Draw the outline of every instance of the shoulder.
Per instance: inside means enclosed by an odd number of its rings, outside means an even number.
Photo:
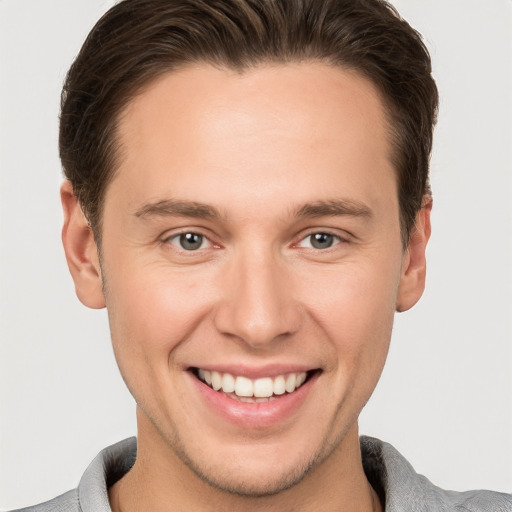
[[[484,490],[460,492],[444,491],[452,501],[454,510],[458,512],[512,512],[512,495],[508,494]]]
[[[34,506],[16,510],[10,512],[81,512],[78,495],[78,490],[75,489],[51,500]]]
[[[512,512],[512,495],[508,494],[484,490],[478,490],[463,492],[444,490],[434,485],[425,477],[417,473],[406,459],[391,445],[374,438],[363,436],[360,441],[364,468],[368,479],[385,503],[386,512]]]
[[[137,443],[134,437],[120,442],[106,448],[100,452],[88,467],[80,480],[78,488],[41,504],[17,510],[10,512],[111,512],[108,496],[108,488],[130,470],[136,458]]]

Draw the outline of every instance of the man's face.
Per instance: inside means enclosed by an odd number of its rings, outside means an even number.
[[[390,161],[390,144],[382,103],[373,86],[359,75],[318,63],[259,67],[241,74],[200,64],[163,76],[129,104],[120,121],[121,161],[118,172],[107,190],[103,215],[102,270],[114,349],[121,372],[138,405],[139,443],[158,447],[216,486],[241,493],[275,492],[300,480],[309,467],[320,469],[325,461],[342,457],[344,442],[357,432],[356,419],[377,383],[387,353],[394,313],[409,257],[401,248],[396,176]]]

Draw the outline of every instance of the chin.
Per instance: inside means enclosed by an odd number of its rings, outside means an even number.
[[[243,497],[251,498],[271,496],[278,494],[298,484],[309,472],[314,464],[309,462],[292,468],[270,468],[264,464],[258,464],[258,468],[249,468],[240,466],[227,468],[212,467],[206,468],[197,466],[190,460],[188,464],[195,474],[202,480],[211,486],[226,493]]]
[[[271,496],[278,494],[297,485],[309,474],[325,461],[335,449],[340,440],[334,443],[320,443],[316,450],[311,450],[312,453],[302,453],[297,449],[289,449],[283,454],[271,446],[264,447],[260,446],[247,450],[242,447],[234,453],[216,457],[218,462],[211,462],[204,453],[188,453],[182,444],[172,446],[174,451],[184,464],[204,482],[212,487],[229,494],[242,497],[253,498]]]

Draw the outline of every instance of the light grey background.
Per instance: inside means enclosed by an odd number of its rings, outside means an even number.
[[[361,417],[361,431],[391,441],[423,473],[439,486],[456,489],[487,488],[512,492],[512,319],[512,169],[512,2],[508,0],[398,0],[394,2],[409,21],[424,34],[433,57],[442,100],[432,165],[432,181],[435,199],[427,292],[413,311],[398,316],[388,364],[379,387]],[[57,191],[61,180],[57,148],[57,121],[60,85],[70,64],[92,24],[113,2],[102,0],[0,0],[0,167],[0,508],[14,508],[45,500],[76,486],[83,470],[101,448],[135,432],[134,404],[119,376],[110,346],[106,312],[86,310],[76,299],[60,245],[61,214]]]

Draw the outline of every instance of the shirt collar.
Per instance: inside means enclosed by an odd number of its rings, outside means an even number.
[[[79,501],[82,512],[111,512],[108,495],[108,488],[128,472],[134,464],[137,450],[137,442],[135,437],[131,437],[115,444],[101,451],[91,463],[81,478],[78,488]]]

